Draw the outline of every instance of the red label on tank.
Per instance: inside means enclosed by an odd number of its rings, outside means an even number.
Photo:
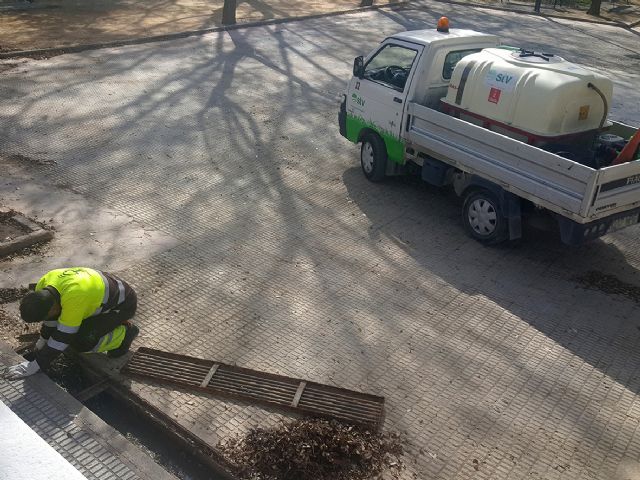
[[[501,90],[500,90],[496,88],[491,88],[489,94],[488,100],[489,102],[497,104],[499,101],[501,93]]]

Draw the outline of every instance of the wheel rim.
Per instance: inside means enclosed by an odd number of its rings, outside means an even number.
[[[362,149],[361,156],[361,160],[364,171],[369,174],[373,172],[374,162],[374,153],[373,146],[368,142],[364,142]]]
[[[489,236],[495,232],[497,224],[497,213],[493,204],[484,198],[478,198],[471,203],[468,209],[468,216],[469,224],[476,233],[483,236]]]

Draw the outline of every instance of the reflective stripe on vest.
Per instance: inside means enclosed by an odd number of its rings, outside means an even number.
[[[104,343],[109,343],[112,341],[114,333],[115,330],[112,331],[108,333],[103,336],[102,336],[98,342],[92,350],[93,353],[98,352],[98,351],[103,344]]]
[[[58,324],[57,326],[57,330],[62,332],[65,333],[71,334],[75,333],[79,330],[80,326],[69,326],[62,324]]]
[[[119,291],[119,295],[117,305],[119,305],[123,303],[125,298],[125,290],[124,285],[122,281],[116,278],[116,282],[118,286]]]
[[[50,347],[56,350],[60,351],[64,351],[68,346],[68,344],[56,340],[51,337],[51,338],[48,339],[47,344]]]
[[[98,275],[99,274],[103,281],[105,288],[101,306],[100,306],[93,312],[91,316],[95,316],[101,313],[103,309],[109,298],[110,291],[109,287],[109,283],[107,279],[101,271],[97,271]]]

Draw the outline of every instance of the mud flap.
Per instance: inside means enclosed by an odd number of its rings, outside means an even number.
[[[446,185],[447,175],[448,171],[453,168],[449,165],[436,159],[423,157],[423,163],[421,173],[422,180],[430,184],[438,187]]]
[[[509,240],[515,240],[522,237],[522,223],[520,198],[512,193],[503,190],[503,196],[501,199],[502,207],[508,222],[509,236]]]
[[[343,95],[343,99],[340,105],[340,108],[338,116],[339,132],[343,137],[347,138],[346,123],[347,114],[346,109],[346,96]]]

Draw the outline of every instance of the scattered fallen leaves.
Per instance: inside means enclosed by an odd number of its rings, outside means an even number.
[[[47,373],[50,378],[65,390],[72,394],[75,394],[92,385],[83,374],[81,367],[77,363],[76,358],[65,353],[57,357],[51,364]]]
[[[20,319],[17,315],[11,314],[0,308],[0,339],[8,343],[12,348],[16,349],[30,344],[36,341],[28,335],[39,331],[40,325],[38,324],[27,324]]]
[[[19,288],[0,288],[0,304],[4,304],[14,302],[19,300],[28,292],[28,288],[21,287]]]
[[[236,474],[242,479],[253,480],[359,480],[372,479],[386,471],[396,479],[404,467],[401,459],[403,450],[399,435],[394,433],[375,433],[359,427],[343,424],[333,420],[303,419],[280,425],[271,429],[258,428],[251,430],[244,438],[231,440],[219,447],[237,468]]]

